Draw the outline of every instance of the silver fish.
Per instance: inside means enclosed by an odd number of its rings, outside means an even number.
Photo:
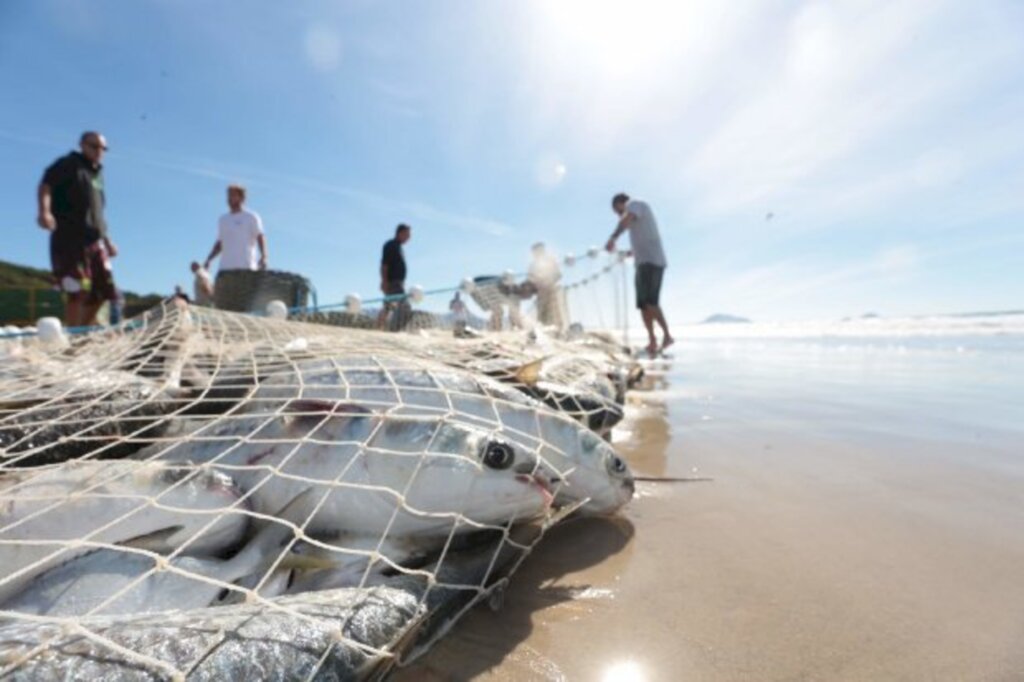
[[[0,388],[0,468],[45,465],[82,457],[91,453],[106,459],[121,458],[142,447],[146,440],[161,435],[168,425],[160,418],[175,410],[176,404],[173,392],[148,379],[123,372],[110,370],[88,372],[79,376],[55,378],[35,377],[30,391],[8,384]]]
[[[382,679],[395,664],[422,653],[467,609],[501,585],[526,554],[540,529],[529,525],[512,528],[508,540],[503,533],[461,551],[447,553],[418,572],[396,575],[373,587],[336,589],[275,598],[244,604],[121,619],[89,617],[76,621],[74,628],[49,623],[19,623],[0,628],[0,676],[11,680],[66,679],[99,679],[120,682],[178,677],[193,682],[228,679],[291,679],[348,680]]]
[[[0,478],[0,604],[13,596],[37,575],[101,546],[126,543],[165,554],[183,546],[189,554],[208,555],[217,553],[239,542],[248,524],[247,508],[229,477],[219,472],[159,463],[147,463],[122,460],[114,462],[67,462],[57,467],[43,470],[19,469]]]
[[[283,597],[252,603],[133,617],[89,617],[77,620],[72,628],[63,624],[27,622],[0,627],[0,678],[17,681],[56,680],[102,680],[109,682],[180,679],[198,682],[227,680],[300,679],[347,680],[378,678],[394,661],[387,653],[418,627],[424,611],[419,596],[404,589],[382,586],[368,589],[343,589]]]
[[[0,468],[46,465],[83,457],[114,459],[125,457],[162,434],[169,424],[165,417],[179,408],[186,395],[180,390],[182,370],[185,361],[184,344],[186,315],[172,305],[156,314],[147,314],[147,327],[130,335],[116,332],[98,333],[60,354],[27,351],[18,357],[0,357]],[[125,361],[117,350],[134,350]]]
[[[66,616],[132,614],[198,608],[211,605],[236,581],[255,575],[261,575],[277,561],[286,542],[293,537],[293,528],[288,524],[272,521],[229,560],[178,555],[168,559],[142,551],[102,549],[72,560],[39,576],[20,593],[0,606],[0,611],[6,610],[39,615]],[[291,512],[301,502],[298,497],[276,515],[290,521]]]
[[[572,420],[552,412],[518,392],[488,378],[415,358],[361,356],[302,361],[292,370],[264,379],[240,409],[188,431],[175,446],[147,448],[135,457],[208,462],[228,472],[250,494],[255,510],[267,513],[315,483],[327,497],[309,528],[311,532],[353,531],[376,535],[447,534],[459,517],[473,524],[505,524],[511,519],[527,519],[543,513],[553,494],[563,501],[590,500],[584,509],[598,513],[612,512],[632,497],[632,478],[624,461],[606,444]]]
[[[623,417],[622,402],[623,396],[600,367],[584,358],[572,356],[547,356],[524,363],[491,361],[482,366],[480,370],[514,387],[554,409],[567,414],[597,433],[605,436]]]

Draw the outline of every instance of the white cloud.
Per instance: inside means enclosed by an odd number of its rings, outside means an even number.
[[[877,179],[906,164],[905,154],[930,127],[934,127],[998,66],[1004,68],[1008,62],[1007,41],[988,21],[943,1],[901,0],[886,3],[844,2],[805,5],[789,22],[783,43],[786,58],[778,67],[763,74],[764,85],[731,111],[691,158],[682,180],[699,188],[700,209],[707,214],[726,214],[797,198],[806,201],[808,194],[846,193],[851,185],[862,185],[861,198],[865,198],[864,186],[874,184],[883,190],[871,198],[888,199],[890,194]],[[907,177],[890,177],[893,184],[909,183],[917,188],[946,186],[957,179],[962,169],[956,155],[940,149],[938,155],[919,158]],[[951,119],[938,144],[952,145],[947,132],[958,127]],[[959,23],[973,26],[961,35],[948,34]],[[979,42],[978,35],[993,39]]]
[[[838,304],[852,293],[864,296],[912,279],[919,271],[921,264],[931,256],[914,244],[900,244],[882,249],[867,257],[842,263],[828,262],[821,257],[805,256],[744,268],[727,261],[707,263],[670,284],[672,290],[680,292],[680,296],[665,296],[670,300],[687,301],[687,306],[712,312],[730,312],[762,316],[768,311],[812,309],[833,301]]]
[[[304,39],[304,48],[307,59],[312,66],[319,71],[328,72],[335,70],[340,64],[342,53],[342,45],[338,33],[325,25],[317,24],[307,29]]]
[[[441,209],[424,202],[400,199],[319,179],[236,166],[233,171],[224,170],[227,166],[218,162],[177,159],[168,161],[152,153],[144,153],[137,150],[125,159],[181,173],[228,182],[240,182],[257,186],[289,187],[322,195],[339,196],[353,202],[374,208],[377,212],[407,217],[408,222],[418,220],[442,227],[447,227],[494,236],[509,234],[512,228],[504,222],[484,217]]]

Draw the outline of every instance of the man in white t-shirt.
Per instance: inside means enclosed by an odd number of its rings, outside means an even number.
[[[614,251],[616,241],[621,234],[628,230],[636,268],[635,278],[636,304],[641,313],[644,324],[649,336],[648,353],[652,357],[668,348],[675,341],[671,335],[659,302],[663,273],[667,264],[656,221],[650,208],[645,202],[633,199],[624,193],[619,193],[612,199],[612,208],[621,219],[606,245],[608,252]],[[654,330],[655,321],[663,330],[663,340],[659,348]]]
[[[220,217],[218,225],[218,237],[204,265],[205,270],[209,270],[211,261],[220,254],[219,271],[234,270],[264,270],[267,265],[267,247],[261,220],[258,214],[243,207],[246,196],[246,189],[239,185],[230,185],[227,190],[227,198],[230,211]],[[260,255],[259,260],[256,259],[256,249],[258,245]]]

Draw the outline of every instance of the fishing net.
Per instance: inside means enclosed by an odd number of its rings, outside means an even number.
[[[638,378],[636,366],[610,338],[578,333],[557,338],[537,330],[465,337],[437,328],[399,334],[264,318],[167,303],[119,327],[66,341],[6,341],[0,351],[0,673],[13,679],[88,678],[119,679],[374,678],[422,653],[471,606],[500,589],[551,524],[573,513],[612,513],[630,498],[633,484],[628,468],[603,437],[621,415],[622,393]]]

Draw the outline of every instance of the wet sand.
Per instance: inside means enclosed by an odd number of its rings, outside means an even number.
[[[653,476],[710,476],[711,482],[640,484],[637,497],[619,518],[572,520],[552,530],[515,575],[499,612],[477,607],[428,655],[396,676],[399,680],[820,680],[1022,680],[1024,672],[1024,354],[943,344],[918,348],[884,342],[836,345],[802,342],[716,341],[681,343],[671,363],[652,366],[644,392],[635,393],[616,442],[638,474]]]

